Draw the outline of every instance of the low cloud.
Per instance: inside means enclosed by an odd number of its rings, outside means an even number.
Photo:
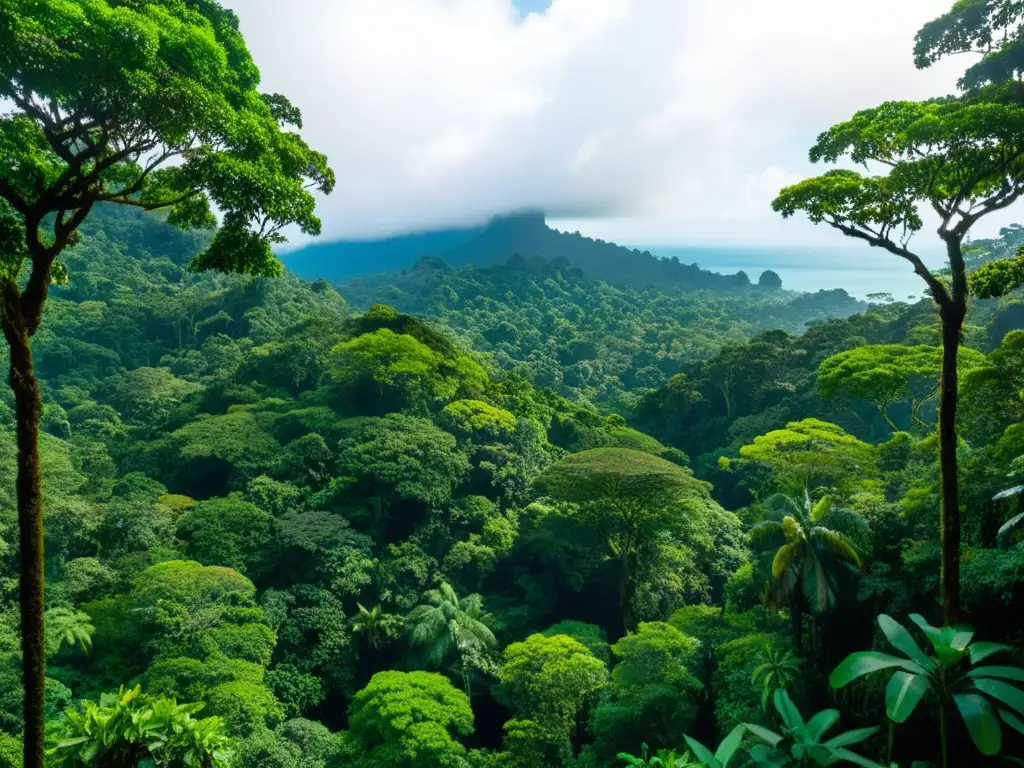
[[[805,152],[818,132],[862,107],[893,98],[922,98],[951,91],[964,61],[953,61],[920,73],[913,67],[910,48],[918,26],[949,8],[949,0],[782,0],[771,3],[748,0],[555,0],[545,13],[520,18],[509,0],[232,0],[268,90],[283,92],[302,108],[308,141],[327,153],[340,180],[336,192],[321,203],[325,238],[361,237],[479,221],[499,212],[540,207],[567,224],[632,241],[712,239],[762,232],[769,240],[806,241],[816,238],[808,224],[777,221],[767,206],[779,187],[810,172]]]

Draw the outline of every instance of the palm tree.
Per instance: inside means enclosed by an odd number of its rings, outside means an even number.
[[[796,651],[800,655],[802,648],[802,616],[808,607],[813,619],[836,605],[839,577],[844,571],[859,570],[861,562],[857,547],[867,541],[867,523],[859,514],[851,510],[835,507],[827,495],[813,505],[805,489],[803,503],[782,494],[773,495],[765,503],[770,513],[782,519],[768,519],[751,528],[751,540],[764,554],[772,557],[772,578],[771,603],[789,603],[792,618]]]
[[[478,660],[497,645],[495,636],[487,625],[491,618],[483,609],[483,599],[478,593],[460,599],[454,590],[447,582],[443,582],[438,589],[425,592],[424,603],[413,609],[406,619],[410,629],[410,638],[413,645],[422,647],[427,665],[440,666],[455,656],[457,665],[462,675],[466,694],[470,694],[468,659]]]
[[[368,611],[362,604],[357,603],[359,613],[351,619],[351,626],[354,633],[362,635],[370,647],[377,650],[398,636],[402,623],[402,618],[394,614],[386,613],[379,604]]]
[[[763,657],[765,662],[756,667],[752,675],[752,685],[762,688],[762,708],[767,710],[767,704],[775,689],[782,689],[787,690],[796,679],[800,670],[800,660],[789,650],[782,651],[770,645],[765,647]]]
[[[45,647],[47,656],[54,656],[65,644],[71,647],[77,647],[88,656],[91,652],[92,646],[91,638],[95,629],[88,614],[66,607],[55,607],[46,611],[45,618],[46,633],[45,638]]]

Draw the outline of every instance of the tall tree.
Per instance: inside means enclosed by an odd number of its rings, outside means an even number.
[[[182,227],[213,227],[213,206],[222,214],[221,226],[206,249],[196,256],[191,267],[260,276],[278,276],[283,270],[270,245],[283,241],[282,228],[293,224],[308,235],[320,232],[311,188],[329,194],[336,181],[323,155],[313,151],[288,126],[301,127],[301,113],[282,96],[258,91],[260,77],[241,36],[236,15],[212,0],[140,0],[128,4],[111,0],[0,0],[0,97],[14,107],[0,117],[0,263],[0,324],[10,350],[10,384],[16,400],[18,455],[17,488],[21,554],[21,609],[25,698],[25,766],[41,767],[44,757],[43,702],[45,672],[41,469],[38,450],[41,398],[32,360],[31,340],[40,325],[50,284],[67,279],[67,270],[58,258],[75,240],[78,229],[99,203],[167,210],[168,221]]]
[[[925,282],[941,317],[943,353],[939,397],[942,567],[941,584],[946,623],[955,622],[960,610],[960,520],[956,447],[956,421],[959,348],[969,294],[963,244],[974,224],[990,213],[1008,207],[1024,194],[1024,109],[1012,104],[949,97],[925,102],[890,102],[858,113],[821,134],[810,152],[811,162],[848,160],[867,167],[871,162],[888,170],[884,175],[867,175],[841,168],[784,188],[772,206],[786,218],[803,211],[812,222],[825,224],[907,261]],[[950,272],[948,280],[928,268],[909,242],[924,225],[919,209],[925,205],[939,218],[938,234],[945,245]]]
[[[703,510],[713,504],[703,483],[696,480],[690,471],[659,457],[625,448],[597,448],[568,456],[546,470],[534,481],[539,489],[555,499],[576,504],[580,521],[595,530],[605,542],[610,556],[618,560],[620,569],[620,608],[625,630],[632,631],[636,626],[633,607],[637,561],[641,552],[666,532],[681,529],[685,516]]]

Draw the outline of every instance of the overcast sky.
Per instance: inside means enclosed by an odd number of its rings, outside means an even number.
[[[496,213],[542,207],[556,226],[630,244],[843,244],[843,237],[803,221],[782,222],[768,207],[780,187],[818,170],[806,162],[807,149],[821,130],[863,108],[888,99],[918,99],[950,92],[967,61],[962,56],[922,73],[913,68],[911,50],[917,27],[948,9],[952,0],[552,0],[235,0],[227,0],[241,18],[242,29],[262,73],[264,90],[283,92],[303,110],[307,140],[328,155],[340,181],[334,194],[321,202],[325,238],[373,236],[483,220]],[[985,235],[1022,214],[1013,209],[978,232]]]

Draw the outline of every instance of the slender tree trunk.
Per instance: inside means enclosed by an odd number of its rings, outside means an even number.
[[[941,587],[943,602],[943,615],[945,624],[952,624],[959,620],[960,610],[960,553],[961,535],[959,505],[956,420],[958,385],[957,360],[964,313],[959,307],[953,306],[943,312],[943,359],[940,379],[939,408],[940,481],[941,495]]]
[[[620,607],[624,628],[627,633],[634,631],[636,626],[632,603],[632,574],[628,551],[627,549],[623,554],[621,558],[620,599]]]
[[[21,312],[8,289],[5,293],[2,315],[3,330],[10,350],[10,368],[9,383],[15,397],[16,433],[18,451],[16,484],[20,541],[20,583],[19,594],[23,659],[24,717],[24,768],[42,768],[44,763],[45,739],[44,705],[45,695],[44,608],[44,548],[41,470],[38,441],[42,407],[38,381],[35,376],[29,334],[22,323]]]
[[[802,610],[801,599],[799,595],[794,595],[790,610],[791,614],[792,629],[794,637],[794,648],[796,656],[802,656],[803,649],[802,636]]]

